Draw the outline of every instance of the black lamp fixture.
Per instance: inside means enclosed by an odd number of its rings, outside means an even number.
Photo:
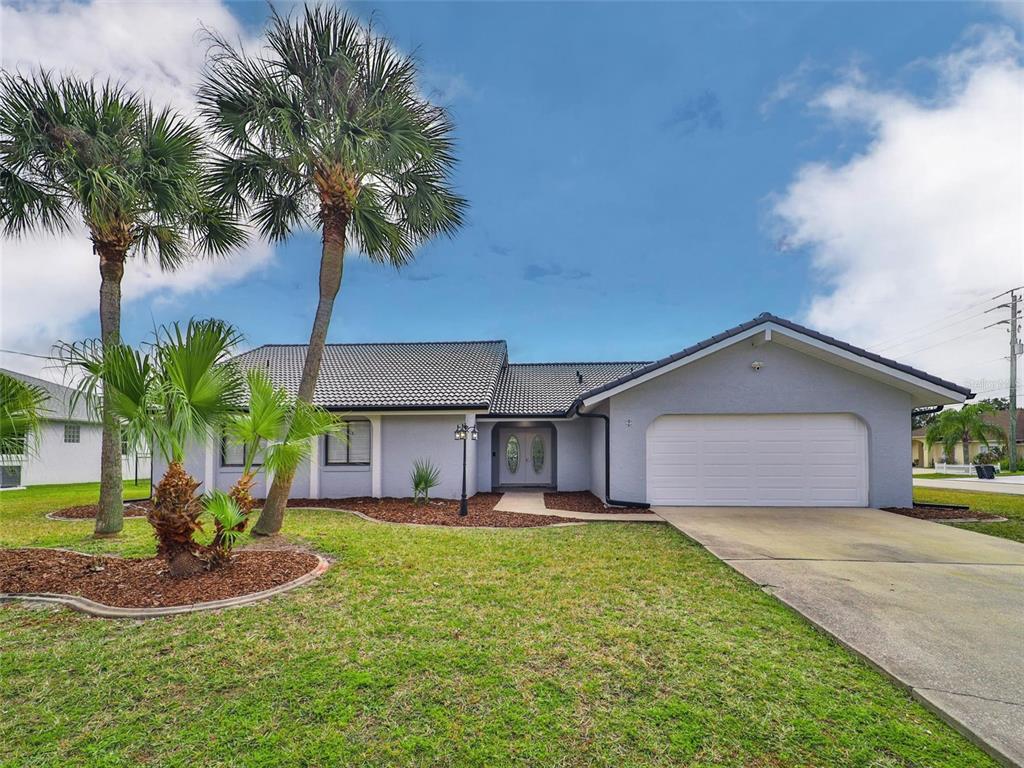
[[[468,427],[466,423],[461,423],[455,429],[454,435],[456,440],[462,441],[463,445],[462,480],[462,486],[459,512],[459,516],[468,516],[468,505],[466,491],[467,455],[467,443],[469,440],[476,441],[478,438],[478,430],[475,424]]]

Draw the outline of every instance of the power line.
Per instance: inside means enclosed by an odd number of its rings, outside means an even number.
[[[14,350],[6,349],[0,349],[0,353],[12,354],[35,358],[47,360],[58,360],[59,358]]]
[[[999,297],[993,297],[967,306],[949,313],[933,322],[923,324],[903,331],[893,336],[888,337],[872,345],[877,349],[898,345],[897,340],[903,340],[918,335],[920,331],[929,332],[933,331],[945,324],[956,324],[970,318],[959,319],[950,323],[951,318],[988,304]]]

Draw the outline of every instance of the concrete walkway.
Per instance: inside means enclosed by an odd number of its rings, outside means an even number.
[[[634,522],[663,522],[658,515],[647,513],[590,513],[565,510],[549,509],[545,507],[543,492],[506,492],[494,507],[495,511],[534,515],[552,516],[575,520],[597,521]]]
[[[996,757],[1010,764],[1024,764],[1024,544],[871,509],[717,508],[655,508],[669,523],[910,690],[912,695]]]
[[[1021,475],[991,480],[966,479],[913,479],[913,487],[926,487],[975,492],[984,492],[1024,496],[1024,479]]]

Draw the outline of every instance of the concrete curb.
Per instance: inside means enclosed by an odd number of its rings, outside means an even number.
[[[46,513],[44,517],[48,520],[62,522],[94,522],[95,518],[90,517],[82,518],[58,516],[56,512]],[[146,514],[140,515],[123,515],[123,520],[140,519],[146,519]]]
[[[80,596],[52,593],[0,593],[0,602],[26,601],[59,604],[95,617],[111,619],[145,619],[189,613],[238,607],[265,600],[309,583],[323,574],[329,567],[329,562],[322,556],[316,555],[318,562],[313,570],[287,583],[262,591],[220,600],[185,605],[150,608],[128,608],[105,605]]]

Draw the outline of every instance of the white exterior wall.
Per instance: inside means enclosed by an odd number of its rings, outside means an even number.
[[[384,497],[408,497],[412,495],[411,474],[414,460],[429,459],[440,471],[440,483],[430,494],[437,498],[459,498],[461,491],[463,444],[454,438],[455,428],[461,423],[471,421],[473,414],[385,415],[381,417],[381,492]],[[475,461],[471,458],[475,447],[470,443],[467,447],[467,495],[475,494],[477,486],[477,474],[474,470]]]
[[[27,456],[20,462],[4,460],[5,464],[22,463],[22,486],[67,483],[98,482],[100,478],[102,427],[97,424],[80,423],[80,443],[64,443],[64,422],[45,422],[40,430],[33,454]]]

